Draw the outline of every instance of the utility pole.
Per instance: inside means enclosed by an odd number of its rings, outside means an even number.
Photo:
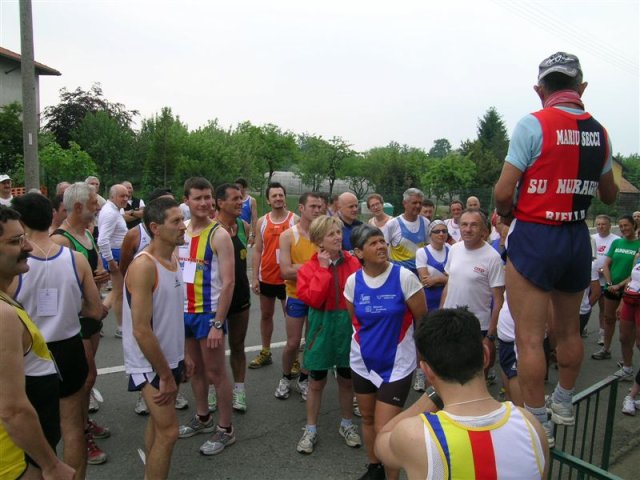
[[[27,191],[34,188],[40,190],[40,184],[38,150],[38,138],[39,126],[36,99],[36,81],[34,63],[32,9],[31,0],[20,0],[19,4],[20,8],[21,54],[22,99],[23,117],[23,146],[24,154],[25,186]]]

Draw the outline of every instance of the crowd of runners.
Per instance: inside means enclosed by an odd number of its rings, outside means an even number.
[[[371,193],[365,202],[372,215],[365,224],[359,219],[359,199],[348,191],[332,198],[320,191],[301,194],[296,212],[288,211],[286,187],[271,182],[263,193],[270,210],[261,216],[243,178],[214,187],[205,177],[188,178],[180,195],[159,187],[142,200],[134,197],[131,182],[113,185],[104,200],[97,177],[59,185],[53,202],[36,191],[11,198],[11,178],[0,175],[0,329],[0,478],[85,478],[87,464],[102,464],[108,456],[94,441],[109,436],[109,429],[89,418],[96,406],[92,394],[103,319],[113,310],[122,347],[129,391],[140,392],[134,412],[150,416],[145,432],[145,479],[168,478],[174,445],[180,439],[206,433],[200,453],[218,455],[237,441],[233,416],[252,407],[245,388],[246,371],[274,363],[271,345],[276,308],[284,313],[286,335],[274,397],[285,402],[293,393],[306,402],[306,424],[294,450],[311,455],[317,442],[320,403],[337,401],[342,419],[336,429],[348,447],[365,447],[369,464],[361,479],[397,479],[402,468],[410,478],[543,478],[548,466],[548,448],[554,446],[553,424],[573,425],[575,417],[571,399],[583,356],[582,333],[594,304],[600,301],[601,349],[591,355],[594,360],[608,360],[617,316],[623,356],[617,376],[633,382],[632,354],[640,319],[640,275],[638,226],[632,216],[619,218],[621,238],[610,233],[611,219],[597,216],[597,233],[590,237],[584,220],[593,194],[612,204],[617,193],[611,169],[611,147],[606,130],[584,110],[582,71],[577,57],[560,51],[540,63],[536,89],[544,109],[523,118],[516,127],[495,193],[496,209],[489,214],[475,197],[451,202],[446,220],[436,215],[434,203],[415,187],[403,192],[402,211],[396,218],[385,214],[383,196]],[[248,363],[245,348],[251,301],[259,301],[261,349]],[[188,380],[196,404],[190,422],[179,426],[176,411],[188,406],[178,387]],[[557,359],[560,378],[552,394],[545,399],[544,382],[550,355]],[[499,370],[509,402],[497,402],[486,389]],[[637,375],[622,412],[635,415],[640,383]],[[338,383],[338,399],[323,399],[324,386],[332,376]],[[425,393],[414,404],[404,409],[411,388]],[[54,453],[62,439],[61,459]],[[227,343],[230,351],[228,371],[225,354]]]

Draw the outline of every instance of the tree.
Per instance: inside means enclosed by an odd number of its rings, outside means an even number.
[[[69,142],[72,138],[72,133],[79,125],[85,117],[87,113],[101,111],[105,112],[123,126],[130,126],[132,119],[139,113],[134,110],[127,110],[123,104],[110,102],[104,98],[100,83],[94,83],[88,92],[79,87],[73,91],[69,91],[65,88],[60,89],[60,103],[54,106],[47,107],[44,111],[43,117],[46,121],[44,129],[50,132],[54,135],[56,142],[64,148],[69,148]]]
[[[58,183],[62,181],[74,182],[77,181],[83,181],[87,176],[96,175],[97,171],[96,165],[88,153],[82,151],[79,145],[71,141],[68,149],[63,149],[60,145],[52,141],[42,147],[39,153],[43,182],[50,193],[55,192],[55,188]]]
[[[356,153],[351,150],[351,145],[347,144],[341,137],[334,137],[328,142],[330,147],[327,168],[327,175],[329,182],[329,195],[332,195],[335,182],[338,177],[343,164],[347,159],[352,157]]]
[[[442,158],[446,157],[450,152],[451,154],[452,147],[448,139],[445,138],[435,139],[433,147],[429,150],[428,155],[431,158]]]
[[[340,172],[340,178],[344,179],[357,198],[362,199],[373,189],[367,174],[370,165],[368,160],[364,155],[356,154],[345,161]]]
[[[492,187],[496,182],[499,176],[505,158],[507,153],[509,141],[505,124],[495,108],[491,106],[482,118],[478,121],[478,135],[476,140],[463,142],[460,149],[462,154],[476,164],[476,185],[482,187]]]
[[[170,107],[163,107],[160,114],[148,119],[143,120],[139,138],[140,146],[145,153],[143,175],[143,191],[149,191],[158,186],[169,186],[170,181],[173,181],[175,169],[178,163],[179,157],[183,155],[188,135],[187,126],[181,122],[178,116],[174,116]]]
[[[422,182],[438,199],[445,199],[449,203],[453,198],[455,193],[472,185],[476,172],[476,168],[473,162],[467,158],[463,157],[458,154],[449,154],[446,157],[429,162],[426,173],[423,175]]]
[[[116,183],[128,180],[137,184],[142,178],[140,164],[134,157],[135,135],[129,126],[123,124],[103,110],[94,112],[88,112],[76,128],[71,132],[73,140],[79,144],[81,148],[89,154],[95,162],[102,185],[106,188]]]
[[[305,185],[307,185],[314,191],[319,191],[323,182],[328,178],[327,167],[329,163],[330,152],[331,146],[321,137],[306,134],[299,137],[299,150],[300,150],[297,175]]]
[[[22,109],[19,103],[16,102],[0,107],[0,173],[6,173],[11,175],[17,168],[23,156],[23,139],[22,122],[20,116]]]

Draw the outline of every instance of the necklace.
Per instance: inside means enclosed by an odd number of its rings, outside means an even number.
[[[452,403],[446,404],[444,408],[446,409],[448,407],[466,404],[483,401],[486,400],[493,399],[493,397],[491,396],[487,396],[489,397],[486,397],[475,399],[459,402]]]
[[[32,241],[31,240],[31,245],[38,249],[38,250],[44,254],[44,258],[46,261],[49,257],[49,254],[53,248],[57,247],[59,245],[55,244],[53,245],[48,248],[46,252],[36,243]]]

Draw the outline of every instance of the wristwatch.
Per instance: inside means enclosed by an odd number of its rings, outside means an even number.
[[[438,408],[440,410],[444,409],[444,404],[442,400],[439,396],[435,389],[431,386],[426,389],[425,394]]]
[[[217,320],[215,321],[214,321],[212,325],[215,329],[219,330],[223,329],[224,323],[225,322],[221,322]]]

